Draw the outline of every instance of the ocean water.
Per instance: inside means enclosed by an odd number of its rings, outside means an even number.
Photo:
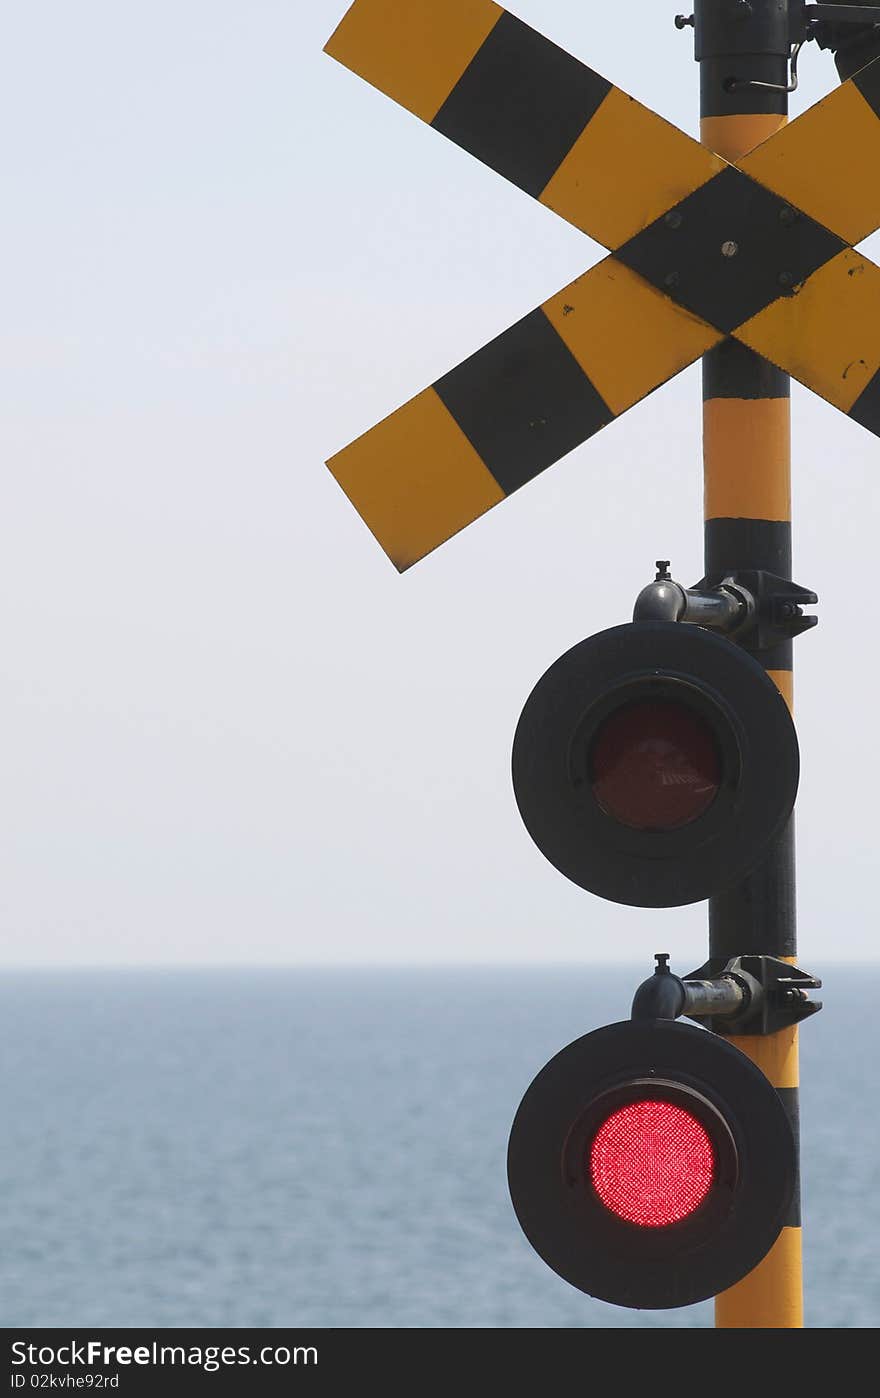
[[[535,1072],[566,1043],[600,1024],[625,1018],[641,971],[584,967],[557,969],[7,973],[0,980],[0,1326],[43,1327],[711,1327],[712,1302],[673,1311],[626,1311],[588,1298],[556,1277],[533,1252],[518,1228],[506,1191],[505,1155],[512,1115]],[[826,1008],[804,1027],[801,1038],[804,1231],[807,1321],[810,1327],[875,1327],[880,1319],[880,1192],[876,1187],[880,1140],[875,1068],[880,967],[822,969]]]

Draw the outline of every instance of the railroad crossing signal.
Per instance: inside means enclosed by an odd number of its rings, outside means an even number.
[[[852,247],[880,225],[880,182],[867,176],[880,159],[880,59],[733,165],[696,142],[490,0],[356,0],[325,47],[329,54],[613,252],[599,263],[334,456],[327,465],[393,562],[403,571],[726,338],[735,337],[880,436],[880,269]]]
[[[607,1302],[634,1308],[665,1308],[689,1305],[732,1287],[764,1257],[780,1233],[796,1177],[796,1151],[791,1127],[777,1092],[744,1054],[720,1037],[672,1020],[653,1019],[607,1025],[570,1044],[544,1067],[525,1094],[514,1120],[508,1148],[508,1181],[516,1214],[526,1236],[547,1264],[572,1285]]]
[[[740,647],[699,627],[671,621],[642,621],[612,628],[579,643],[556,661],[539,681],[525,705],[515,734],[512,763],[514,791],[522,819],[536,844],[555,867],[580,886],[606,899],[635,906],[677,906],[705,899],[738,882],[755,867],[792,812],[798,782],[799,760],[796,733],[787,705],[759,662]]]

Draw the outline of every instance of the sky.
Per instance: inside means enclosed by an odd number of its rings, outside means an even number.
[[[625,621],[660,556],[686,585],[703,573],[699,366],[667,385],[401,577],[397,574],[322,464],[329,456],[600,259],[602,249],[321,53],[345,6],[340,0],[192,0],[139,7],[48,0],[7,15],[0,97],[6,215],[3,231],[0,571],[3,764],[0,966],[631,962],[650,968],[653,951],[667,951],[682,974],[706,957],[706,905],[650,911],[603,902],[566,881],[533,846],[518,816],[508,773],[513,730],[529,690],[555,658],[585,636]],[[880,670],[871,634],[880,443],[830,406],[793,384],[794,577],[820,595],[820,626],[796,642],[795,689],[802,768],[797,810],[801,963],[819,974],[824,961],[875,959],[876,693]],[[518,0],[513,12],[691,134],[698,131],[698,77],[690,32],[674,30],[675,5],[631,0],[624,33],[618,7],[565,0]],[[807,47],[793,116],[837,85],[832,58]]]

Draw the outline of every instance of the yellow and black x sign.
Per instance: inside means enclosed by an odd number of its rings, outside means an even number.
[[[880,60],[867,66],[820,103],[733,165],[699,144],[493,2],[481,0],[356,0],[325,47],[328,53],[613,252],[598,264],[334,456],[327,465],[393,562],[403,571],[731,334],[880,436],[880,269],[852,248],[880,225]]]

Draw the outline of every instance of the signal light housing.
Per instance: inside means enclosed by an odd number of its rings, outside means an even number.
[[[742,879],[755,867],[792,812],[800,772],[796,733],[785,701],[758,661],[734,643],[697,626],[673,622],[634,622],[598,633],[569,650],[541,677],[524,706],[513,741],[512,770],[515,799],[530,835],[547,859],[576,884],[611,901],[645,907],[677,906],[705,899]]]
[[[569,1283],[606,1302],[634,1308],[682,1307],[718,1294],[745,1276],[768,1252],[783,1226],[796,1179],[796,1147],[791,1126],[776,1090],[743,1053],[709,1031],[669,1020],[625,1021],[601,1028],[572,1043],[546,1065],[525,1094],[514,1120],[508,1151],[508,1178],[513,1205],[524,1233],[545,1262]]]

